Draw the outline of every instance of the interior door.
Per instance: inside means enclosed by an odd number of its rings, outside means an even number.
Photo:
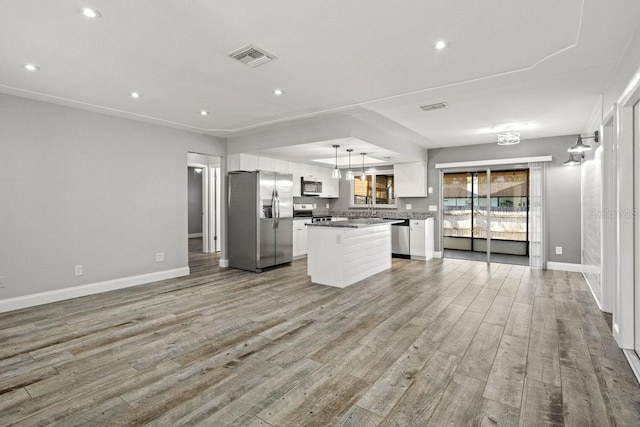
[[[635,104],[633,111],[633,126],[634,174],[634,345],[636,353],[640,356],[640,219],[637,213],[640,212],[640,116],[640,102]]]

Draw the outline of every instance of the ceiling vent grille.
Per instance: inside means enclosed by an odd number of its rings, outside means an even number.
[[[428,105],[420,106],[420,110],[421,109],[425,111],[429,111],[446,108],[448,107],[448,104],[445,102],[440,102],[442,103],[437,103]]]
[[[275,56],[270,54],[265,51],[250,45],[246,45],[229,53],[228,56],[237,60],[241,62],[250,67],[256,67],[277,58]]]

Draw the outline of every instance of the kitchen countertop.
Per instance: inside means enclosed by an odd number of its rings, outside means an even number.
[[[436,217],[435,212],[411,211],[405,211],[399,212],[394,210],[382,209],[377,209],[374,214],[365,209],[351,209],[347,211],[330,211],[318,210],[314,211],[314,216],[327,216],[352,218],[375,217],[382,217],[386,219],[426,219]]]
[[[391,224],[395,224],[403,222],[402,220],[387,219],[369,218],[357,218],[359,219],[354,219],[342,221],[326,221],[314,223],[306,224],[306,226],[311,227],[320,227],[343,228],[360,228],[371,227],[381,225]]]

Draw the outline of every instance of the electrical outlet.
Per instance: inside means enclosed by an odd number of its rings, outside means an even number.
[[[562,255],[563,253],[563,248],[559,246],[557,247],[555,247],[555,253],[558,255]]]
[[[428,187],[428,192],[429,194],[433,194],[433,187]]]
[[[429,205],[429,211],[432,212],[437,212],[438,210],[438,206],[436,205]]]
[[[156,253],[155,258],[157,263],[158,262],[164,262],[165,253]]]
[[[83,265],[75,265],[75,276],[79,276],[83,275]]]
[[[406,210],[412,210],[412,204],[406,204],[405,206]]]
[[[329,209],[330,208],[330,204],[328,203],[326,203],[326,209]]]

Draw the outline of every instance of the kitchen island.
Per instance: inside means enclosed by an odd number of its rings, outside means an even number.
[[[307,224],[308,230],[308,273],[313,283],[343,288],[378,273],[391,268],[391,224],[402,222],[397,220],[367,219],[352,219],[354,220]]]

